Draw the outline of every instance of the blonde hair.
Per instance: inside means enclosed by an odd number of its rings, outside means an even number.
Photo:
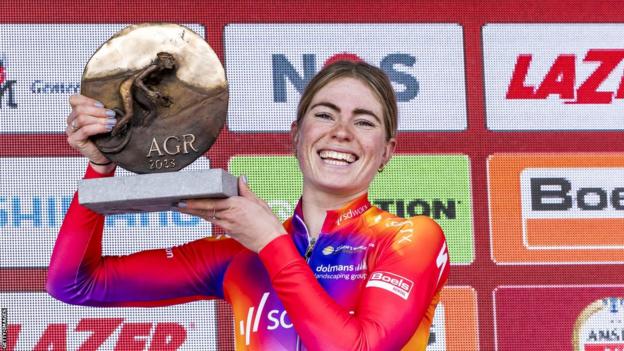
[[[331,82],[337,79],[348,77],[358,79],[366,84],[378,98],[382,106],[383,115],[382,118],[386,133],[386,141],[396,136],[398,120],[398,109],[395,95],[390,81],[386,74],[380,69],[364,62],[360,62],[344,60],[340,60],[326,66],[313,77],[306,87],[298,104],[296,124],[300,125],[304,116],[308,109],[314,96],[318,91]]]

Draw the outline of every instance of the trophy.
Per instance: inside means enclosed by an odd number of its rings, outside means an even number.
[[[197,198],[222,198],[238,195],[237,178],[222,169],[210,169],[198,171],[175,172],[190,164],[208,150],[215,141],[225,122],[227,112],[228,88],[224,70],[217,56],[203,38],[184,26],[167,23],[144,23],[127,27],[114,35],[95,52],[84,69],[81,84],[81,94],[102,102],[105,107],[114,111],[117,123],[109,133],[94,136],[92,140],[100,151],[119,166],[139,175],[82,180],[78,187],[80,204],[103,214],[170,210],[179,200]]]

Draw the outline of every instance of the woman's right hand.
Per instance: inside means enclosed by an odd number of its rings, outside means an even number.
[[[101,102],[79,94],[70,96],[69,100],[72,110],[67,119],[67,126],[66,128],[67,140],[70,146],[89,159],[93,168],[100,173],[109,173],[117,166],[113,163],[101,166],[92,164],[97,163],[103,164],[111,161],[102,154],[90,139],[91,136],[110,132],[117,122],[115,118],[115,113],[111,110],[106,109]]]

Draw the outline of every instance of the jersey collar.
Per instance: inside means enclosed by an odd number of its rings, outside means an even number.
[[[326,212],[326,217],[321,230],[322,233],[330,233],[358,218],[372,206],[368,199],[368,194],[366,193],[346,204],[344,207],[334,210],[330,210]],[[303,219],[302,200],[300,199],[295,209],[293,220],[298,233],[302,231],[307,234],[307,229]]]

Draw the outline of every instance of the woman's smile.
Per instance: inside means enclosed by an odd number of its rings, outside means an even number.
[[[388,161],[394,149],[394,138],[386,142],[386,133],[382,118],[383,111],[379,99],[365,83],[356,78],[342,78],[331,82],[317,92],[311,101],[310,106],[301,123],[293,126],[294,139],[299,161],[304,177],[304,193],[306,188],[342,195],[356,195],[366,192],[379,167]]]

